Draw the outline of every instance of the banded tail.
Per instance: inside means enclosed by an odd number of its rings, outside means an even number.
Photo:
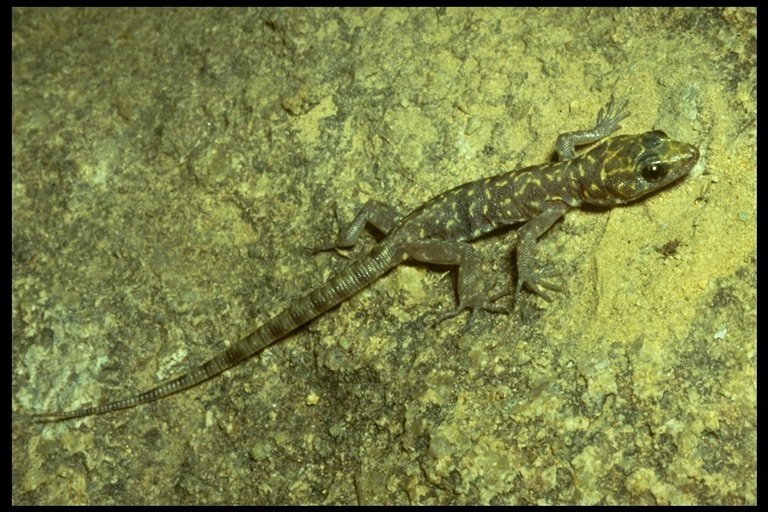
[[[238,342],[196,368],[177,378],[166,382],[150,390],[131,397],[96,406],[54,412],[34,413],[26,416],[36,421],[49,422],[101,414],[128,408],[155,401],[161,398],[193,387],[235,366],[244,360],[256,354],[329,309],[349,298],[370,284],[402,260],[402,251],[383,242],[368,255],[359,259],[323,284],[292,303],[281,312],[258,327]]]

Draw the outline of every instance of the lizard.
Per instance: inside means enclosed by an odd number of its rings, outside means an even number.
[[[462,332],[469,328],[480,310],[506,314],[508,310],[495,304],[498,299],[513,292],[512,307],[516,305],[524,286],[547,301],[552,299],[545,290],[561,291],[559,287],[547,279],[552,276],[535,269],[535,247],[540,236],[568,211],[584,204],[611,207],[634,201],[687,175],[699,159],[699,151],[695,146],[669,138],[663,131],[655,130],[636,135],[618,135],[577,155],[576,147],[599,142],[621,128],[619,123],[629,115],[626,100],[618,105],[611,99],[605,109],[600,108],[595,128],[560,134],[555,143],[559,161],[527,167],[472,181],[443,192],[406,215],[385,203],[373,200],[366,203],[350,224],[339,229],[336,243],[315,248],[319,251],[354,247],[362,230],[369,224],[384,234],[383,238],[366,254],[320,285],[287,305],[281,312],[254,328],[236,343],[184,374],[139,394],[95,406],[28,414],[34,421],[47,422],[96,415],[138,406],[193,387],[239,364],[363,289],[406,260],[459,267],[456,288],[458,306],[437,318],[436,324],[467,310],[471,312]],[[517,225],[516,261],[518,278],[514,291],[492,296],[479,286],[480,260],[470,242],[501,227]]]

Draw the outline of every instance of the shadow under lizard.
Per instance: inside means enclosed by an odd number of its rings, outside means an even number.
[[[367,223],[386,235],[372,250],[318,287],[287,305],[280,313],[255,328],[238,342],[180,377],[167,381],[148,391],[123,399],[96,406],[23,415],[37,421],[56,421],[105,413],[144,404],[195,386],[242,362],[371,284],[392,268],[409,259],[427,263],[458,266],[458,307],[437,318],[438,323],[469,308],[470,316],[463,330],[469,327],[480,310],[498,313],[507,311],[493,303],[502,296],[491,297],[479,285],[479,258],[468,242],[503,226],[519,225],[516,253],[518,274],[513,301],[515,305],[524,285],[545,299],[551,300],[545,289],[560,290],[534,268],[535,248],[538,238],[569,210],[587,204],[610,207],[636,200],[688,174],[699,158],[699,150],[692,145],[673,140],[660,131],[614,137],[577,156],[575,147],[600,141],[620,128],[619,122],[628,116],[626,101],[615,107],[613,101],[599,111],[594,129],[561,134],[555,145],[561,161],[529,167],[466,183],[438,195],[406,216],[384,203],[373,201],[366,204],[351,223],[339,232],[337,243],[319,250],[353,246]]]

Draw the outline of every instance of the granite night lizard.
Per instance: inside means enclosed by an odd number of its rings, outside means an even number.
[[[472,323],[478,311],[507,312],[494,303],[500,296],[492,297],[479,286],[479,257],[469,242],[502,226],[518,225],[516,254],[518,275],[512,303],[517,304],[523,285],[549,301],[546,289],[558,291],[558,287],[547,280],[549,276],[535,269],[535,248],[538,238],[569,210],[585,203],[609,207],[633,201],[688,174],[700,156],[695,146],[670,139],[663,131],[616,136],[577,156],[575,147],[600,141],[620,128],[619,122],[629,115],[626,101],[617,106],[612,101],[598,113],[596,126],[592,129],[561,134],[555,145],[561,161],[533,166],[466,183],[438,195],[405,216],[383,202],[368,202],[348,226],[340,230],[336,244],[318,248],[322,250],[354,246],[363,228],[369,223],[384,234],[384,238],[365,255],[316,288],[290,303],[278,314],[255,328],[238,342],[189,372],[143,393],[97,406],[24,415],[36,421],[54,421],[100,414],[141,405],[195,386],[242,362],[353,295],[384,275],[390,269],[409,259],[427,263],[458,266],[457,307],[439,317],[437,322],[453,317],[466,309],[471,310],[465,329]]]

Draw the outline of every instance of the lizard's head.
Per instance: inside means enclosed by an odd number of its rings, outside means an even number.
[[[670,139],[663,131],[651,131],[642,134],[618,136],[594,148],[585,155],[594,171],[587,182],[582,184],[582,194],[587,203],[606,206],[627,203],[665,186],[689,173],[699,158],[699,150],[692,145]]]

